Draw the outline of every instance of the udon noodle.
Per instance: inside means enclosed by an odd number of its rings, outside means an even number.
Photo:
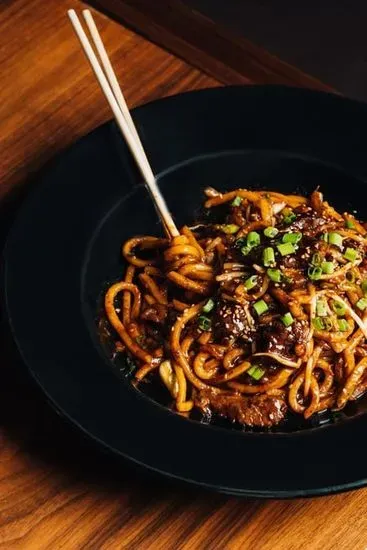
[[[270,427],[283,421],[289,411],[307,418],[326,409],[341,409],[351,400],[357,399],[367,388],[367,241],[365,225],[348,213],[340,214],[324,200],[318,189],[309,198],[272,192],[238,189],[224,194],[208,187],[205,210],[217,209],[221,223],[205,222],[192,227],[184,226],[177,237],[171,240],[150,236],[135,236],[123,244],[122,253],[127,263],[124,278],[111,286],[105,296],[105,312],[116,336],[118,349],[132,357],[136,365],[135,380],[139,383],[157,380],[165,386],[177,411],[188,414],[193,408],[209,416],[214,413],[248,426]]]

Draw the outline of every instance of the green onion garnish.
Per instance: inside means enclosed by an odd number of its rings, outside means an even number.
[[[261,379],[265,373],[265,370],[258,366],[254,365],[252,365],[246,372],[246,374],[248,374],[257,381]]]
[[[356,249],[350,248],[348,247],[345,252],[344,255],[344,259],[345,257],[348,261],[355,262],[358,257],[358,252]]]
[[[239,226],[234,224],[228,224],[226,225],[222,225],[222,227],[221,228],[224,233],[229,234],[234,234],[238,232],[239,228]]]
[[[320,254],[318,253],[314,253],[311,260],[311,264],[314,266],[319,266],[321,264],[322,260],[322,258]]]
[[[332,233],[328,233],[328,241],[329,243],[338,247],[341,248],[343,240],[341,235],[340,234],[335,232],[330,232]]]
[[[312,266],[308,268],[308,276],[310,280],[315,281],[320,279],[322,274],[322,270],[321,267],[312,267]]]
[[[265,228],[263,232],[266,237],[270,238],[274,238],[279,232],[279,230],[275,227],[270,227],[272,226]]]
[[[267,274],[271,281],[276,282],[281,282],[282,276],[281,271],[278,269],[273,269],[269,268],[268,270],[267,268]]]
[[[367,299],[365,298],[361,298],[357,301],[356,305],[359,309],[363,311],[364,310],[367,308]]]
[[[251,290],[253,288],[257,285],[257,277],[256,275],[252,275],[245,281],[244,285],[247,290]]]
[[[293,244],[288,242],[289,243],[284,243],[277,245],[277,248],[283,257],[284,256],[295,253],[296,250]]]
[[[246,245],[241,248],[241,253],[245,256],[249,254],[251,250],[251,248]]]
[[[324,300],[318,300],[316,306],[316,312],[319,318],[320,317],[326,317],[328,314],[328,312],[326,304]]]
[[[345,227],[349,229],[354,229],[355,227],[355,225],[353,221],[348,219],[346,220],[345,221]]]
[[[211,327],[211,321],[207,316],[201,315],[200,317],[199,315],[198,322],[199,328],[205,331],[209,330]]]
[[[320,238],[322,240],[326,242],[328,242],[328,233],[323,233]]]
[[[326,329],[324,324],[323,319],[319,318],[320,317],[315,317],[312,321],[312,323],[315,329],[319,331]]]
[[[324,273],[328,274],[332,274],[334,271],[334,264],[330,261],[325,261],[321,263],[321,268],[323,272]]]
[[[282,238],[282,242],[284,243],[288,243],[297,244],[302,238],[302,233],[300,232],[296,232],[292,233],[285,233]]]
[[[367,292],[367,279],[366,279],[362,281],[361,285],[361,289],[364,294],[366,294]]]
[[[290,224],[294,221],[295,221],[297,217],[295,213],[291,212],[293,213],[291,213],[287,215],[283,218],[284,223],[289,224]]]
[[[274,265],[275,263],[275,257],[273,248],[269,247],[268,247],[263,250],[263,264],[265,267],[269,267]]]
[[[207,300],[207,301],[204,305],[202,309],[203,312],[208,313],[214,309],[215,303],[213,299],[211,298]]]
[[[258,302],[254,303],[253,307],[258,315],[259,316],[266,312],[269,309],[267,303],[263,300],[259,300]]]
[[[344,304],[335,300],[332,303],[332,308],[338,317],[340,317],[344,316],[346,312],[346,308]]]
[[[247,237],[247,246],[251,248],[255,247],[259,245],[260,245],[261,238],[260,240],[260,234],[254,231],[250,231]]]
[[[287,312],[283,317],[282,315],[281,320],[286,327],[293,325],[294,319],[291,313],[289,312]]]
[[[338,330],[342,332],[343,332],[347,331],[349,327],[348,322],[344,319],[338,319],[337,322],[338,326]]]
[[[242,198],[238,196],[237,195],[233,201],[232,201],[231,205],[236,207],[240,206],[241,202],[242,202]]]

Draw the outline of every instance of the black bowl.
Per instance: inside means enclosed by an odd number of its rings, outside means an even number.
[[[4,290],[7,313],[14,339],[29,370],[55,407],[90,436],[114,452],[169,476],[232,494],[265,497],[288,497],[329,493],[361,486],[367,483],[367,469],[364,462],[364,439],[367,421],[361,406],[354,407],[335,424],[307,425],[305,429],[265,433],[253,433],[209,425],[181,417],[131,386],[125,362],[112,362],[101,344],[97,326],[101,295],[110,282],[122,277],[121,243],[133,234],[161,234],[161,228],[150,200],[124,144],[113,123],[108,123],[85,137],[59,158],[21,210],[9,237],[5,252]],[[367,207],[365,203],[367,106],[328,94],[278,87],[237,87],[191,93],[156,102],[136,110],[134,116],[161,187],[178,225],[197,220],[205,186],[210,185],[223,190],[238,187],[263,188],[289,192],[310,193],[318,184],[329,201],[340,210],[357,210],[360,217],[367,219]],[[348,466],[353,455],[353,469]]]

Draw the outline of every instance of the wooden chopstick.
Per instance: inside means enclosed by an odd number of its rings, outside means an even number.
[[[82,12],[101,62],[106,76],[122,113],[135,139],[137,145],[140,150],[142,159],[146,165],[148,171],[152,172],[147,156],[132,118],[130,112],[113,68],[102,40],[90,10],[86,9],[82,11]],[[165,230],[167,235],[170,236],[171,234],[170,230],[166,223],[164,218],[161,218]]]
[[[108,81],[102,69],[85,32],[80,22],[75,10],[68,10],[68,15],[85,54],[93,70],[99,84],[114,115],[115,119],[144,178],[158,212],[163,224],[168,237],[172,238],[178,236],[179,232],[175,224],[157,185],[156,180],[147,158],[130,114],[128,116],[129,122],[122,110],[129,112],[123,94],[118,84],[115,74],[112,80],[114,88],[119,90],[118,95],[120,101],[122,97],[122,102],[120,106]],[[110,75],[114,74],[111,64],[108,62],[109,67],[108,72]],[[103,46],[103,58],[109,58]],[[98,49],[100,56],[102,51]],[[105,66],[106,73],[107,75],[107,66]],[[94,39],[96,35],[93,30]],[[90,18],[94,22],[90,13]]]

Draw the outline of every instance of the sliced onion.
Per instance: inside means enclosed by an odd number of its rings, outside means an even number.
[[[171,394],[174,399],[177,395],[178,391],[178,385],[177,378],[174,372],[170,360],[166,360],[161,363],[159,370],[159,374],[163,382]]]
[[[367,328],[366,324],[355,312],[344,299],[340,298],[337,294],[331,291],[324,291],[324,295],[325,294],[333,298],[334,300],[339,302],[345,307],[349,314],[358,325],[362,331],[366,339],[367,337]]]
[[[278,354],[269,352],[261,352],[259,353],[255,353],[252,357],[257,357],[261,356],[268,357],[273,359],[277,362],[285,366],[294,368],[298,368],[301,363],[301,359],[296,362],[288,359]]]
[[[218,276],[216,276],[216,281],[220,282],[221,281],[225,281],[234,279],[246,275],[246,272],[238,271],[231,271],[233,272],[228,272]]]
[[[273,212],[275,215],[279,213],[283,210],[286,205],[286,203],[284,202],[279,202],[281,203],[277,203],[273,204],[272,208]]]
[[[209,187],[205,188],[204,192],[206,196],[212,198],[220,196],[222,196],[222,193],[221,193],[212,187]]]

